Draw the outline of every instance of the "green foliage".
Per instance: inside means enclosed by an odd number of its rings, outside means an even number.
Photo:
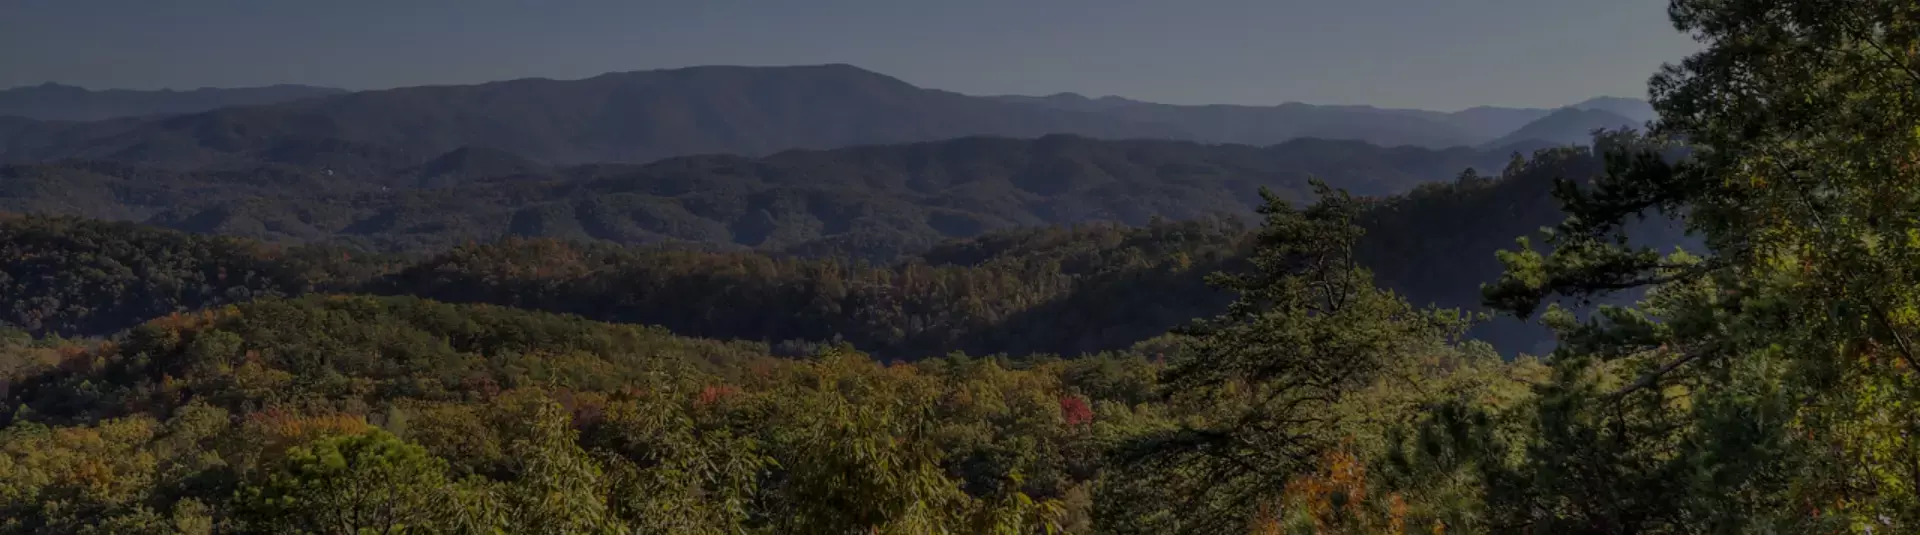
[[[1192,339],[1162,380],[1171,403],[1195,413],[1177,428],[1142,436],[1122,451],[1123,483],[1116,483],[1113,529],[1128,532],[1221,532],[1254,529],[1256,508],[1280,501],[1290,479],[1310,472],[1325,453],[1341,443],[1347,423],[1339,407],[1422,352],[1434,350],[1456,324],[1445,315],[1415,310],[1399,297],[1374,287],[1369,273],[1357,263],[1353,250],[1363,230],[1352,223],[1360,208],[1353,198],[1322,186],[1321,201],[1302,211],[1270,196],[1250,273],[1218,277],[1218,282],[1241,295],[1222,316],[1198,323],[1184,333]]]
[[[1676,0],[1669,7],[1675,26],[1702,41],[1705,50],[1663,71],[1652,83],[1661,134],[1687,142],[1684,156],[1652,142],[1610,147],[1609,175],[1587,187],[1561,190],[1571,217],[1550,236],[1547,254],[1526,248],[1504,256],[1510,274],[1487,289],[1487,301],[1514,312],[1529,313],[1552,295],[1582,296],[1630,288],[1655,287],[1639,306],[1602,310],[1583,321],[1564,311],[1549,310],[1567,342],[1554,356],[1555,379],[1539,393],[1540,426],[1525,465],[1532,483],[1491,497],[1513,513],[1512,525],[1562,533],[1909,532],[1920,529],[1912,406],[1917,398],[1913,348],[1915,285],[1914,157],[1919,154],[1915,8],[1910,2],[1739,2]],[[1627,239],[1622,228],[1634,216],[1656,212],[1682,216],[1706,246],[1699,255],[1665,254]]]
[[[236,506],[246,513],[258,531],[280,533],[387,534],[437,532],[431,513],[441,501],[438,495],[445,488],[444,462],[430,456],[423,447],[408,444],[383,431],[375,430],[363,434],[323,438],[288,450],[279,461],[264,470],[263,481],[245,487]]]
[[[1252,242],[1236,220],[1159,221],[1138,229],[1100,224],[997,232],[939,244],[920,254],[874,263],[840,257],[798,258],[763,253],[707,251],[685,246],[634,247],[525,239],[468,245],[411,258],[373,256],[320,246],[284,248],[166,232],[142,227],[33,216],[0,221],[0,230],[16,238],[0,250],[0,280],[18,300],[8,321],[36,332],[103,337],[166,313],[267,296],[289,296],[310,291],[365,291],[573,313],[599,320],[659,325],[685,335],[766,341],[790,355],[838,339],[887,357],[926,357],[950,352],[1076,355],[1123,349],[1195,318],[1223,312],[1231,293],[1205,285],[1207,272],[1241,269]],[[1493,178],[1470,174],[1455,182],[1425,185],[1406,195],[1367,200],[1356,220],[1369,231],[1356,248],[1356,257],[1379,274],[1380,283],[1416,303],[1463,309],[1478,306],[1477,284],[1497,278],[1501,268],[1490,252],[1510,244],[1510,237],[1562,219],[1549,194],[1555,177],[1579,179],[1602,171],[1599,160],[1584,148],[1547,150]],[[1545,330],[1504,319],[1476,327],[1472,333],[1509,353],[1547,351]],[[1652,234],[1657,243],[1671,242],[1670,235]]]
[[[97,164],[7,168],[2,198],[57,212],[61,190],[169,197],[220,183],[254,189],[158,215],[142,202],[100,202],[102,212],[189,228],[306,239],[352,234],[369,244],[404,247],[514,234],[642,243],[670,239],[762,247],[760,253],[519,239],[461,246],[406,260],[338,258],[329,247],[288,248],[38,216],[0,221],[0,281],[11,329],[0,340],[0,533],[448,532],[453,533],[1685,533],[1905,533],[1920,530],[1920,380],[1913,339],[1920,326],[1920,58],[1920,9],[1907,2],[1672,1],[1673,22],[1707,46],[1655,78],[1656,133],[1600,132],[1592,149],[1545,149],[1491,177],[1472,172],[1395,197],[1358,198],[1315,184],[1313,205],[1287,150],[1365,151],[1321,142],[1262,149],[1074,139],[984,140],[555,170],[476,150],[449,156],[394,194],[366,198],[368,182],[334,189],[295,169],[254,178],[218,171],[158,175],[152,187],[127,185],[138,171]],[[1258,232],[1224,221],[987,232],[1012,224],[1189,217],[1196,202],[1245,203],[1253,193],[1212,183],[1227,174],[1289,189],[1264,195]],[[1546,349],[1515,322],[1473,325],[1451,309],[1474,301],[1555,329],[1553,352],[1540,361],[1460,338],[1471,327],[1509,352]],[[1361,193],[1394,192],[1420,163],[1372,181]],[[75,342],[44,334],[108,334],[139,323],[107,341]],[[467,182],[459,199],[416,185]],[[493,166],[528,176],[480,178]]]
[[[517,239],[409,259],[344,255],[330,248],[277,249],[134,227],[30,216],[6,222],[37,238],[11,250],[22,274],[42,259],[67,257],[200,273],[243,260],[288,282],[254,297],[151,308],[142,285],[23,288],[56,296],[45,302],[110,302],[121,309],[47,307],[41,316],[98,330],[150,313],[161,316],[98,344],[13,338],[0,354],[8,428],[78,429],[159,414],[183,430],[115,451],[155,452],[156,466],[125,469],[142,490],[69,507],[48,486],[20,492],[9,506],[43,515],[66,531],[159,529],[181,523],[228,531],[257,522],[261,508],[231,500],[280,465],[291,448],[381,428],[446,465],[432,505],[417,520],[451,532],[563,530],[714,533],[886,531],[1004,532],[1309,527],[1368,531],[1434,524],[1465,530],[1509,528],[1533,510],[1527,475],[1565,468],[1558,461],[1528,464],[1529,418],[1556,415],[1516,400],[1543,376],[1527,364],[1499,365],[1484,346],[1456,347],[1441,342],[1459,323],[1416,310],[1407,301],[1458,303],[1486,265],[1413,269],[1496,244],[1482,236],[1522,232],[1560,213],[1541,202],[1553,176],[1581,176],[1598,168],[1591,152],[1547,151],[1493,179],[1475,175],[1385,200],[1334,196],[1308,210],[1272,209],[1267,229],[1249,238],[1235,221],[1156,222],[1140,229],[1101,225],[1007,232],[947,243],[897,263]],[[887,357],[921,357],[914,364],[885,367],[847,349],[820,349],[838,339]],[[1364,266],[1382,266],[1409,299],[1374,288]],[[1440,223],[1496,211],[1507,216],[1453,232]],[[1223,313],[1182,336],[1161,336],[1186,318]],[[331,288],[398,295],[274,297]],[[1571,433],[1556,443],[1586,447],[1611,442]],[[932,358],[956,350],[1033,356]],[[668,332],[760,341],[725,343],[676,337]],[[1569,333],[1568,344],[1587,348],[1607,338]],[[1226,286],[1206,289],[1204,274],[1218,271]],[[1618,472],[1656,482],[1667,471]]]
[[[60,217],[0,217],[0,296],[5,296],[0,321],[38,333],[70,335],[107,335],[147,319],[262,297],[283,297],[340,287],[367,278],[384,263],[378,257],[355,260],[345,250],[321,246],[277,247],[240,239],[196,236],[122,223],[108,223]]]
[[[95,500],[56,531],[161,529],[173,522],[229,531],[297,513],[231,501],[285,466],[289,450],[381,428],[445,466],[430,505],[408,522],[447,532],[600,531],[717,533],[881,531],[979,533],[1156,529],[1177,514],[1194,526],[1263,526],[1262,511],[1280,507],[1290,523],[1331,521],[1378,527],[1442,518],[1453,527],[1496,514],[1464,488],[1516,470],[1508,460],[1410,457],[1405,466],[1384,464],[1409,422],[1393,416],[1451,400],[1470,412],[1490,392],[1508,392],[1521,376],[1425,338],[1446,331],[1365,280],[1362,264],[1379,264],[1406,275],[1407,286],[1440,288],[1471,275],[1404,270],[1396,258],[1448,257],[1453,239],[1398,239],[1461,212],[1511,208],[1517,226],[1558,212],[1530,204],[1547,174],[1582,172],[1587,152],[1552,152],[1497,179],[1471,178],[1388,200],[1336,198],[1304,213],[1276,212],[1270,229],[1250,240],[1236,221],[1159,222],[1137,229],[1099,225],[999,233],[944,244],[893,265],[661,247],[631,248],[530,239],[468,246],[413,260],[316,253],[248,255],[256,246],[128,227],[28,216],[13,223],[47,236],[13,251],[17,259],[70,256],[133,264],[190,245],[170,270],[198,270],[255,257],[262,272],[288,273],[297,293],[328,288],[369,289],[397,297],[319,296],[205,302],[200,312],[167,314],[98,344],[17,340],[0,353],[9,428],[78,428],[161,414],[181,431],[121,446],[162,460],[124,475],[153,482],[127,497]],[[1222,435],[1268,441],[1236,452],[1288,459],[1262,472],[1208,479],[1140,464],[1110,465],[1116,454]],[[1260,408],[1244,385],[1286,392],[1294,379],[1309,380],[1298,414]],[[920,361],[886,368],[846,349],[818,349],[833,339]],[[1421,481],[1410,474],[1448,473],[1453,484],[1365,491],[1362,466],[1383,484]],[[1186,492],[1209,492],[1211,479],[1252,502],[1188,506]],[[1182,338],[1159,336],[1180,321],[1226,309],[1228,315]],[[37,489],[8,503],[22,511],[64,510]],[[103,327],[143,314],[64,309]],[[1248,272],[1223,289],[1206,288],[1204,273]],[[118,293],[61,296],[60,300],[127,303]],[[1301,258],[1338,258],[1340,268],[1302,271]],[[723,343],[674,337],[669,332],[782,343]],[[955,350],[1037,356],[929,358]],[[1186,452],[1165,457],[1194,467],[1218,460]],[[1341,313],[1323,318],[1314,301],[1341,299]],[[1355,497],[1361,509],[1322,506],[1335,495]],[[1503,434],[1521,411],[1494,410]],[[1354,222],[1396,239],[1365,240]],[[597,323],[584,318],[664,325],[668,329]],[[1340,272],[1337,289],[1307,283]],[[1317,373],[1355,372],[1324,386]],[[1262,359],[1299,364],[1262,372]],[[1195,365],[1211,352],[1228,366]],[[414,296],[484,304],[444,304]]]
[[[606,455],[611,488],[609,504],[619,516],[633,519],[633,530],[643,533],[729,534],[742,532],[752,523],[753,498],[760,489],[760,475],[776,467],[753,434],[739,434],[722,422],[699,417],[731,391],[718,388],[702,391],[698,407],[680,407],[654,396],[608,406],[601,421],[588,427],[581,441]]]
[[[1142,229],[1094,226],[1010,234],[948,244],[922,258],[881,266],[843,259],[778,258],[759,254],[582,245],[545,240],[516,240],[458,248],[406,268],[372,285],[373,291],[573,313],[601,320],[659,325],[686,335],[769,341],[829,342],[837,338],[869,351],[893,357],[926,357],[950,352],[1073,355],[1123,348],[1160,334],[1199,311],[1219,307],[1224,297],[1202,285],[1202,273],[1230,261],[1242,240],[1238,225],[1228,221],[1167,223]]]
[[[1098,448],[1082,422],[1068,423],[1057,400],[1082,391],[1143,398],[1115,376],[1058,360],[1008,369],[993,361],[933,359],[916,365],[883,366],[854,352],[801,361],[768,357],[763,346],[680,339],[659,331],[487,306],[455,306],[406,298],[316,297],[255,301],[207,314],[157,319],[118,343],[57,349],[67,360],[26,366],[7,375],[9,422],[0,438],[0,472],[9,476],[0,502],[18,532],[65,532],[190,524],[225,530],[308,532],[463,532],[834,533],[871,528],[889,532],[1040,533],[1068,514],[1058,498],[1088,484]],[[1119,356],[1085,361],[1117,372],[1145,365]],[[1081,452],[1082,459],[1022,452]],[[163,425],[145,414],[172,414]]]

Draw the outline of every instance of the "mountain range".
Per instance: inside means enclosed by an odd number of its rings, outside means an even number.
[[[677,157],[646,164],[545,165],[503,151],[472,147],[455,149],[421,164],[378,175],[347,175],[313,167],[277,164],[236,170],[181,170],[103,162],[27,164],[0,167],[0,210],[140,221],[183,230],[295,241],[347,241],[379,250],[410,250],[518,235],[637,243],[675,241],[886,258],[945,239],[971,236],[996,229],[1106,221],[1138,225],[1156,218],[1189,219],[1217,214],[1250,214],[1262,187],[1293,200],[1310,200],[1309,178],[1319,178],[1361,195],[1382,196],[1449,179],[1468,168],[1494,171],[1509,162],[1509,153],[1469,149],[1387,148],[1356,141],[1302,139],[1265,147],[1158,140],[1100,140],[1067,134],[1029,139],[974,137],[920,143],[786,151],[767,156],[708,155]]]
[[[1170,125],[1180,129],[1192,140],[1217,143],[1270,144],[1301,138],[1350,139],[1386,146],[1410,145],[1437,148],[1472,145],[1498,148],[1531,142],[1562,144],[1587,142],[1593,129],[1638,125],[1654,118],[1653,110],[1643,101],[1613,97],[1598,97],[1560,109],[1476,107],[1454,112],[1360,106],[1321,106],[1295,102],[1272,106],[1218,105],[1174,105],[1139,101],[1116,96],[1090,98],[1074,93],[1061,93],[1043,97],[1015,96],[991,97],[1006,102],[1039,105],[1059,109],[1103,114],[1149,123]],[[1554,116],[1579,111],[1571,118]]]
[[[184,91],[168,90],[91,90],[80,87],[49,82],[44,84],[0,90],[0,116],[14,116],[39,120],[89,121],[128,117],[202,112],[225,107],[275,104],[310,98],[345,94],[346,90],[333,88],[286,84],[260,87],[236,88],[202,88]]]
[[[1390,286],[1444,306],[1473,306],[1481,282],[1499,270],[1489,256],[1438,271],[1433,264],[1460,251],[1491,251],[1556,219],[1553,179],[1589,177],[1599,165],[1588,149],[1554,148],[1592,143],[1592,131],[1644,124],[1653,113],[1642,101],[1604,97],[1557,109],[1480,107],[1452,112],[1288,103],[1275,106],[1171,105],[1107,96],[973,96],[925,88],[849,65],[796,67],[706,67],[610,74],[569,81],[539,79],[352,92],[299,87],[181,92],[88,91],[58,85],[0,92],[0,105],[31,107],[27,116],[0,116],[0,212],[70,215],[286,243],[322,243],[370,252],[420,254],[526,237],[619,244],[678,243],[700,248],[893,264],[961,239],[1091,223],[1129,225],[1251,215],[1265,191],[1290,201],[1311,202],[1314,178],[1370,199],[1368,257]],[[1480,333],[1509,347],[1539,348],[1538,331],[1498,325]],[[1181,309],[1138,321],[1144,334],[1204,311]],[[23,105],[27,94],[77,94],[74,105]],[[1074,350],[1119,347],[1102,343],[1070,346]],[[196,104],[163,97],[198,94]]]
[[[1065,94],[1042,97],[980,97],[924,88],[850,64],[790,67],[700,67],[607,74],[580,80],[525,79],[469,85],[429,86],[346,93],[302,86],[182,92],[89,91],[65,86],[37,86],[0,92],[0,116],[0,162],[27,163],[73,159],[102,160],[179,169],[241,169],[264,164],[302,165],[358,175],[386,174],[420,165],[462,147],[485,147],[546,165],[647,162],[669,157],[718,153],[763,156],[790,149],[828,149],[856,145],[913,143],[971,136],[1032,137],[1060,133],[1103,139],[1168,139],[1267,146],[1301,138],[1356,140],[1383,146],[1457,147],[1472,146],[1526,152],[1541,146],[1582,141],[1590,130],[1644,122],[1652,113],[1641,101],[1598,98],[1561,110],[1584,110],[1571,116],[1548,109],[1482,107],[1450,113],[1351,106],[1184,106]],[[69,93],[77,105],[56,104]]]
[[[685,158],[636,169],[555,170],[586,182],[564,187],[582,193],[541,200],[561,188],[556,182],[501,188],[518,180],[467,182],[463,187],[413,191],[396,204],[353,206],[350,193],[301,205],[314,192],[215,204],[180,221],[158,216],[147,221],[207,233],[260,237],[299,228],[325,243],[282,247],[225,237],[190,237],[132,225],[91,223],[64,217],[0,217],[0,292],[21,298],[0,310],[0,322],[76,335],[108,335],[178,306],[198,307],[260,296],[343,290],[412,295],[450,302],[480,302],[577,314],[594,319],[664,326],[679,334],[730,339],[823,341],[841,335],[861,348],[894,357],[927,357],[952,351],[1077,354],[1124,349],[1196,317],[1217,314],[1231,296],[1205,283],[1206,274],[1240,265],[1250,237],[1245,219],[1197,216],[1108,224],[922,227],[916,216],[950,223],[987,215],[913,203],[911,194],[887,189],[902,160],[936,160],[908,183],[929,184],[954,163],[1062,158],[1112,165],[1122,155],[1144,162],[1218,161],[1223,175],[1262,173],[1228,165],[1301,165],[1326,169],[1300,154],[1349,154],[1348,162],[1446,161],[1418,148],[1383,149],[1356,142],[1302,141],[1233,153],[1180,142],[1117,142],[1055,136],[1036,141],[978,138],[930,144],[787,153],[761,160]],[[1581,182],[1600,173],[1604,163],[1588,148],[1560,148],[1504,169],[1498,177],[1471,174],[1365,200],[1357,222],[1366,229],[1355,254],[1383,284],[1417,303],[1478,310],[1481,285],[1504,271],[1494,252],[1565,217],[1552,193],[1560,178]],[[1550,349],[1552,336],[1540,326],[1500,317],[1474,328],[1473,335],[1510,353]],[[807,169],[866,182],[879,193],[773,186],[752,182],[811,181]],[[637,246],[615,242],[678,228],[714,231],[677,238],[717,247]],[[0,184],[39,184],[42,192],[91,179],[85,170],[70,169],[47,180],[0,175]],[[364,255],[339,243],[410,238],[421,241],[395,255]],[[189,206],[191,195],[220,195],[217,177],[197,177],[206,188],[188,195],[151,188],[142,193],[168,205]],[[1674,227],[1652,219],[1636,225],[1635,238],[1650,243],[1679,243]],[[191,185],[192,177],[150,173],[120,185]],[[742,192],[696,195],[636,191],[650,184],[670,189],[691,185]],[[936,204],[963,201],[1018,210],[1018,205],[950,193],[933,195]],[[927,238],[916,246],[865,250],[890,236]],[[79,192],[47,194],[48,199],[84,199],[78,207],[112,205]],[[970,181],[1003,188],[1010,179],[970,170]],[[498,155],[463,150],[449,160],[486,163]],[[331,214],[366,214],[343,228],[326,226]],[[1181,182],[1179,177],[1131,177],[1135,183]],[[799,248],[781,245],[825,234]],[[1363,172],[1390,176],[1393,170],[1377,166]],[[227,193],[238,200],[261,191]],[[1348,174],[1328,178],[1357,185]]]

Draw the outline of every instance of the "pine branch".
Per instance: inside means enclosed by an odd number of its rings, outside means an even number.
[[[1616,401],[1633,392],[1653,386],[1662,377],[1688,363],[1699,359],[1707,352],[1699,351],[1684,355],[1676,360],[1672,361],[1642,375],[1632,383],[1608,395],[1607,400]]]

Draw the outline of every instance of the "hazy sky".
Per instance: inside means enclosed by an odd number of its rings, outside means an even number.
[[[767,65],[851,63],[920,85],[972,94],[1044,94],[1067,91],[1176,103],[1275,104],[1288,101],[1449,109],[1479,105],[1556,106],[1598,95],[1644,96],[1646,78],[1664,62],[1678,60],[1698,47],[1667,24],[1663,0],[695,0],[662,1],[338,0],[310,1],[248,0],[0,0],[0,88],[55,81],[95,88],[185,88],[296,83],[363,89],[428,84],[469,83],[525,77],[580,78],[601,73],[708,64]]]

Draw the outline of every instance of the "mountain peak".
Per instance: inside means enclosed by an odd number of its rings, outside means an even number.
[[[1611,96],[1600,96],[1586,100],[1568,107],[1583,110],[1602,110],[1625,117],[1632,120],[1636,123],[1643,123],[1657,119],[1657,113],[1649,102],[1641,99]]]
[[[1487,148],[1498,148],[1533,142],[1541,142],[1557,145],[1591,143],[1593,131],[1601,129],[1637,128],[1645,122],[1603,109],[1574,107],[1570,106],[1555,110],[1544,117],[1531,122],[1505,136],[1483,145]]]
[[[1646,103],[1641,99],[1629,97],[1611,96],[1596,96],[1568,107],[1581,108],[1590,108],[1608,105],[1635,104]]]
[[[848,63],[825,63],[818,64],[774,65],[768,66],[746,65],[701,65],[617,72],[607,74],[666,74],[689,75],[725,73],[826,73],[850,75],[893,77]]]
[[[894,86],[900,88],[918,88],[909,83],[894,77],[846,63],[766,66],[731,65],[706,65],[644,70],[609,72],[582,80],[547,80],[560,82],[583,81],[670,80],[693,83],[733,83],[737,81],[758,80],[762,84],[787,84],[797,80],[834,81]]]
[[[33,153],[4,155],[25,161],[71,157],[77,154],[140,154],[143,160],[187,167],[248,164],[284,140],[339,140],[394,149],[392,153],[410,155],[406,164],[421,164],[466,146],[495,147],[543,164],[602,162],[640,163],[680,155],[727,153],[754,156],[798,148],[824,149],[851,145],[914,142],[978,135],[1032,138],[1051,133],[1072,132],[1099,138],[1167,138],[1182,134],[1173,128],[1109,115],[1020,106],[915,85],[845,63],[776,67],[708,66],[614,73],[576,80],[517,80],[477,84],[398,88],[272,105],[209,110],[140,124],[131,130],[101,127],[99,136],[74,135],[71,143],[32,148]],[[383,159],[367,166],[389,165]]]

